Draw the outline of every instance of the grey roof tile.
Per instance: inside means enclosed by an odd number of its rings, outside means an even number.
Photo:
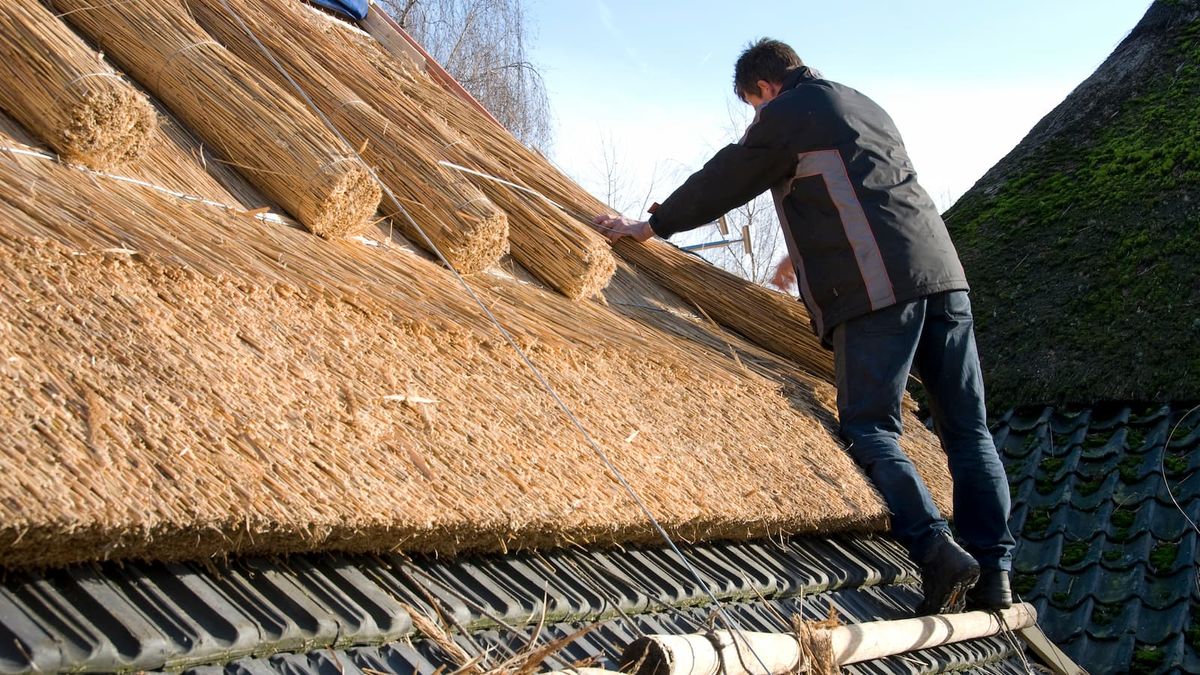
[[[620,648],[642,632],[699,632],[713,621],[707,597],[676,561],[659,549],[586,551],[450,560],[410,560],[401,556],[320,555],[238,560],[212,568],[183,565],[104,565],[38,574],[11,574],[0,586],[0,673],[59,669],[126,670],[176,667],[197,675],[236,673],[432,672],[447,659],[433,642],[419,638],[404,606],[440,612],[454,628],[454,640],[470,654],[486,652],[501,661],[523,648],[544,612],[544,638],[566,637],[586,623],[598,623],[599,629],[570,643],[549,665],[556,668],[586,657],[614,666]],[[745,630],[786,631],[792,615],[823,619],[832,606],[846,622],[908,618],[920,599],[916,570],[894,540],[859,536],[684,547],[684,553],[724,600],[726,609]],[[864,665],[860,672],[904,673],[990,666],[993,672],[1016,672],[1019,659],[1005,640],[992,638]]]
[[[1124,672],[1161,658],[1152,671],[1199,672],[1200,600],[1195,565],[1200,549],[1200,537],[1170,498],[1172,493],[1191,520],[1200,522],[1200,413],[1194,413],[1168,445],[1168,437],[1189,406],[1149,405],[1112,405],[1066,411],[1041,407],[1012,411],[999,419],[995,435],[1013,487],[1013,509],[1010,525],[1020,538],[1014,557],[1014,582],[1024,597],[1038,608],[1044,630],[1064,651],[1093,672]],[[1163,483],[1164,468],[1171,491]]]

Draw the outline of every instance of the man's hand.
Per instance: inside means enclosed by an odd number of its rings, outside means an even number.
[[[647,221],[638,221],[619,216],[612,216],[605,214],[600,214],[595,217],[592,222],[594,228],[611,242],[627,237],[631,238],[639,242],[643,242],[654,236],[654,232]]]
[[[770,283],[783,291],[787,292],[797,280],[794,267],[789,257],[784,258],[779,264]]]

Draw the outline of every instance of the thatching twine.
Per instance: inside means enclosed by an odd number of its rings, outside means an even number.
[[[192,0],[191,7],[197,20],[225,46],[286,89],[292,90],[287,76],[293,77],[334,124],[376,169],[379,176],[421,228],[417,230],[394,206],[389,198],[381,206],[397,228],[416,245],[428,248],[425,235],[459,272],[475,273],[495,263],[508,249],[508,219],[470,181],[439,166],[425,139],[426,130],[412,127],[412,120],[400,119],[388,120],[344,85],[316,60],[303,24],[279,22],[265,11],[270,6],[279,7],[277,2],[230,0],[237,16],[231,15],[221,0]],[[281,62],[287,77],[271,62],[271,56]],[[270,49],[269,57],[255,39]],[[249,36],[239,19],[254,33]]]
[[[36,0],[10,0],[0,4],[0,107],[42,139],[67,161],[79,162],[98,169],[105,169],[138,157],[145,151],[148,137],[157,124],[154,110],[145,97],[121,77],[92,49]]]
[[[434,103],[412,98],[424,87],[439,88],[425,74],[403,68],[369,38],[348,31],[318,17],[297,4],[270,0],[258,4],[276,17],[278,26],[288,26],[303,37],[305,46],[326,56],[325,66],[360,97],[393,122],[423,131],[433,156],[511,181],[518,178],[512,169],[488,147],[464,140],[459,131],[451,128],[440,116],[454,118],[466,104],[449,94]],[[572,298],[589,298],[605,288],[615,269],[615,261],[607,242],[589,227],[548,206],[544,201],[488,180],[470,178],[495,204],[507,212],[513,258],[546,284]],[[507,136],[490,121],[486,124]]]
[[[13,479],[0,484],[0,565],[56,564],[108,557],[190,558],[232,552],[404,549],[440,553],[558,545],[653,542],[657,535],[562,418],[552,402],[448,273],[418,257],[352,242],[322,243],[286,226],[243,216],[37,159],[0,155],[0,302],[12,309],[0,316],[0,390],[0,471]],[[674,538],[688,540],[884,526],[884,507],[813,410],[820,401],[800,390],[787,399],[770,383],[708,347],[627,319],[596,303],[573,303],[526,286],[494,280],[484,297],[615,461]],[[909,440],[941,503],[947,502],[945,468],[928,434],[918,428]]]
[[[147,151],[143,157],[122,167],[120,172],[178,192],[196,195],[219,202],[251,209],[273,207],[282,214],[283,210],[265,197],[242,175],[226,162],[213,155],[211,150],[168,111],[160,110],[160,123],[158,131],[152,135]]]
[[[380,189],[352,153],[291,95],[217,44],[192,19],[179,0],[127,0],[117,3],[95,3],[91,0],[53,0],[68,21],[93,40],[259,188],[283,206],[313,232],[327,238],[358,232],[367,226],[380,201]]]

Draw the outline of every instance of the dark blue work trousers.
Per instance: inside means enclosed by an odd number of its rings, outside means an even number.
[[[840,432],[853,458],[880,491],[892,515],[892,533],[918,562],[922,561],[937,534],[950,531],[912,462],[902,451],[898,441],[902,431],[901,403],[910,369],[914,369],[927,391],[935,427],[945,450],[952,479],[956,529],[965,548],[985,568],[1009,570],[1014,540],[1008,528],[1010,497],[1007,479],[986,423],[984,388],[976,346],[968,292],[950,290],[891,306],[839,324],[832,333],[836,364]]]

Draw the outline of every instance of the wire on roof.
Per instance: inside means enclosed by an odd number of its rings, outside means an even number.
[[[318,108],[310,97],[226,0],[221,3],[275,67],[288,81],[309,107],[331,131],[343,141],[391,201],[397,210],[422,237],[429,248],[447,268],[519,357],[624,489],[668,546],[680,560],[687,571],[705,591],[719,616],[728,629],[742,636],[742,631],[713,590],[678,547],[651,512],[640,496],[591,435],[582,423],[504,326],[499,321],[466,280],[448,261],[391,190],[379,178],[375,170],[359,157],[357,152],[324,113]],[[747,642],[750,651],[765,673],[769,671],[764,661]]]

